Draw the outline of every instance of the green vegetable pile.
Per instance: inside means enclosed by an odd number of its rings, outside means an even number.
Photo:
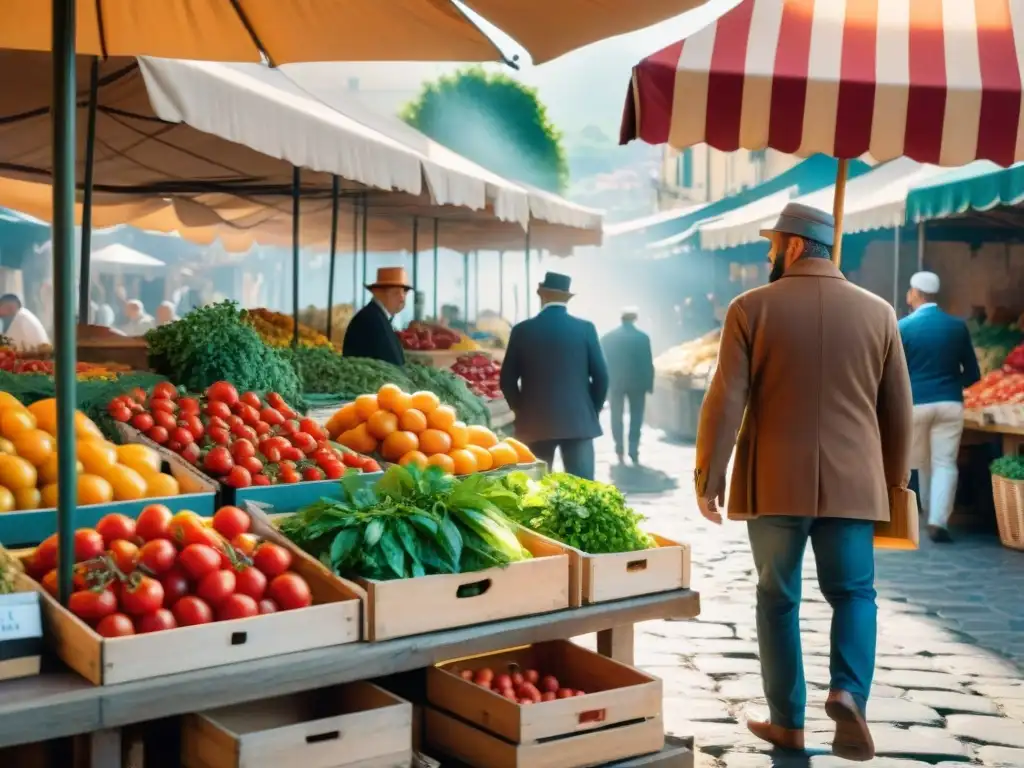
[[[1004,456],[997,459],[990,464],[990,470],[993,475],[1016,481],[1024,481],[1024,458],[1013,456]]]
[[[548,474],[539,481],[532,480],[523,473],[514,472],[506,476],[502,482],[521,497],[521,506],[509,513],[517,522],[530,529],[589,554],[601,554],[636,551],[653,547],[655,542],[637,526],[645,518],[626,505],[625,497],[613,486],[561,473]]]
[[[279,351],[268,346],[251,325],[244,321],[243,313],[235,302],[226,301],[221,303],[195,309],[180,319],[147,332],[146,339],[149,345],[149,362],[152,369],[191,391],[203,391],[216,381],[225,380],[232,382],[240,391],[278,392],[293,406],[301,402],[301,384],[289,359]]]
[[[432,575],[473,572],[531,558],[531,554],[519,542],[507,513],[519,507],[517,494],[497,479],[475,474],[461,480],[444,474],[440,469],[392,466],[374,486],[367,486],[357,473],[347,474],[341,481],[345,496],[340,500],[322,499],[278,523],[283,534],[341,576],[388,580]]]

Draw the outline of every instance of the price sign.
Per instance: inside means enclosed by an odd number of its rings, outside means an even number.
[[[26,592],[10,594],[0,597],[0,643],[17,640],[37,638],[42,637],[42,624],[39,600],[37,593]]]

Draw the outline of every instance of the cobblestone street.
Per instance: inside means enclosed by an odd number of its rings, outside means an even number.
[[[994,535],[959,539],[952,545],[924,546],[918,553],[878,552],[879,634],[875,680],[868,712],[879,757],[864,765],[897,768],[937,765],[1024,766],[1024,609],[1024,554],[1003,549]],[[746,711],[764,715],[754,622],[754,579],[744,525],[730,522],[719,528],[705,523],[697,511],[690,482],[694,448],[661,441],[658,433],[646,429],[641,449],[645,470],[617,466],[608,436],[598,443],[598,479],[614,481],[650,520],[651,529],[693,545],[693,587],[701,592],[702,614],[697,622],[652,622],[637,627],[636,664],[664,679],[666,729],[672,734],[695,737],[700,753],[699,765],[718,768],[760,768],[764,766],[828,768],[854,764],[831,756],[828,749],[833,729],[822,708],[827,691],[830,610],[816,587],[812,555],[807,556],[801,621],[809,696],[807,757],[768,751],[768,746],[748,735],[744,725]]]

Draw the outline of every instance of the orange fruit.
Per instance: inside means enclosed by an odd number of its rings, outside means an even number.
[[[58,501],[58,486],[56,482],[52,482],[43,486],[41,490],[40,503],[40,507],[45,509],[56,508]],[[78,503],[82,503],[80,498]]]
[[[82,411],[76,411],[74,420],[75,426],[76,437],[81,440],[104,440],[106,439],[99,427],[87,416]]]
[[[128,443],[116,447],[118,462],[135,470],[144,476],[159,472],[161,468],[161,459],[157,451],[146,445],[134,443]]]
[[[388,410],[395,414],[400,416],[412,407],[411,402],[412,399],[410,394],[402,392],[398,396],[394,397],[390,403]]]
[[[427,461],[428,466],[439,466],[446,474],[453,474],[455,467],[453,459],[445,453],[439,453],[429,457]]]
[[[434,429],[428,429],[419,434],[419,449],[429,456],[436,454],[447,454],[451,449],[452,444],[451,437],[445,432]]]
[[[402,457],[411,452],[417,451],[419,444],[418,438],[414,433],[407,431],[394,431],[385,438],[381,446],[381,454],[383,458],[389,461],[397,461]]]
[[[21,456],[37,467],[52,455],[55,455],[55,439],[43,430],[35,429],[22,432],[15,436],[12,441],[18,456]]]
[[[0,410],[5,410],[9,408],[13,408],[25,410],[25,407],[23,403],[15,397],[9,393],[0,391]]]
[[[36,402],[28,406],[28,410],[34,418],[37,426],[52,435],[56,435],[57,425],[57,419],[56,398],[47,398]]]
[[[428,425],[427,419],[423,412],[414,408],[410,408],[401,414],[399,418],[399,428],[403,430],[419,433],[427,429]]]
[[[3,486],[0,486],[0,513],[4,513],[14,511],[16,507],[16,502],[14,494],[7,488]]]
[[[367,429],[370,435],[379,440],[383,440],[398,428],[398,417],[394,414],[385,410],[379,410],[370,416],[366,423]]]
[[[116,446],[104,441],[81,441],[76,444],[77,457],[87,473],[105,476],[107,470],[117,463],[118,457]]]
[[[446,429],[452,440],[452,445],[453,449],[462,449],[468,447],[469,443],[469,433],[468,428],[464,422],[456,421]]]
[[[428,391],[418,391],[411,396],[411,407],[420,411],[426,415],[437,408],[441,405],[439,397],[435,393]]]
[[[139,472],[123,464],[115,464],[108,468],[103,476],[110,484],[113,490],[114,500],[118,501],[135,500],[146,497],[148,485],[146,480]]]
[[[480,425],[469,425],[468,432],[469,444],[488,449],[499,443],[497,437],[491,430],[484,426]]]
[[[382,386],[377,393],[377,399],[380,408],[389,411],[395,415],[399,415],[409,408],[411,397],[399,387],[391,382]]]
[[[85,505],[109,503],[114,499],[113,487],[106,479],[94,474],[84,473],[77,476],[77,488],[78,504]]]
[[[372,394],[365,394],[357,397],[354,402],[356,411],[361,421],[365,421],[374,413],[380,409],[376,395]]]
[[[58,456],[55,450],[48,458],[37,467],[38,481],[39,486],[57,482],[58,478]],[[84,467],[80,461],[76,461],[76,472],[80,473],[84,472]]]
[[[497,468],[518,463],[518,457],[514,448],[505,442],[502,442],[488,449],[493,459],[493,467]]]
[[[373,452],[377,446],[377,440],[368,432],[367,425],[363,423],[341,434],[338,438],[338,442],[356,452],[367,454]]]
[[[41,492],[35,488],[25,488],[14,491],[15,509],[20,510],[32,510],[39,509],[41,505]]]
[[[515,450],[518,458],[518,463],[524,464],[536,462],[536,457],[529,447],[519,440],[510,437],[505,439],[505,442]]]
[[[35,488],[37,484],[37,470],[29,461],[24,458],[17,456],[2,454],[0,458],[0,485],[4,486],[13,492],[27,488]]]
[[[13,443],[9,440],[5,438],[0,438],[0,453],[17,454]]]
[[[158,472],[147,474],[142,473],[147,485],[146,497],[151,498],[177,496],[180,492],[180,487],[178,482],[173,476]]]
[[[465,449],[456,449],[451,451],[448,455],[453,460],[453,474],[458,475],[465,475],[472,474],[478,471],[477,461],[473,453]]]
[[[398,463],[402,466],[408,466],[411,464],[423,469],[428,465],[428,457],[418,450],[413,450],[408,452],[400,458]]]
[[[450,406],[445,405],[441,405],[429,412],[427,416],[428,426],[435,429],[446,431],[456,422],[458,417],[455,409]]]
[[[355,403],[348,403],[333,414],[327,425],[328,432],[332,435],[336,436],[357,426],[361,420]]]
[[[473,454],[476,461],[478,472],[484,472],[493,468],[493,458],[488,450],[476,445],[467,445],[466,450]]]
[[[12,440],[20,434],[37,428],[37,419],[30,411],[11,408],[0,413],[0,434],[7,438]]]

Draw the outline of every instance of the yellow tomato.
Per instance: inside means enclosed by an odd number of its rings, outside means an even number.
[[[39,509],[41,505],[41,494],[39,490],[35,488],[26,488],[17,490],[14,494],[15,504],[16,510],[32,510]]]
[[[13,491],[28,488],[35,488],[37,484],[37,472],[34,466],[24,458],[0,453],[0,484]]]
[[[14,408],[24,410],[25,406],[15,397],[8,392],[0,391],[0,410],[5,410],[9,408]]]
[[[145,497],[147,492],[147,483],[145,478],[137,471],[123,464],[115,464],[107,469],[103,476],[110,484],[113,490],[114,500],[119,501],[140,499]]]
[[[75,427],[76,437],[80,440],[104,440],[106,439],[99,427],[87,416],[82,411],[75,411]]]
[[[0,513],[9,512],[14,511],[16,502],[14,495],[7,487],[0,486]]]
[[[58,486],[56,482],[46,484],[42,487],[40,501],[41,508],[47,509],[56,507],[58,502]],[[79,503],[86,503],[79,499]]]
[[[0,434],[9,439],[13,439],[20,434],[35,429],[37,425],[36,418],[29,411],[10,408],[0,412]]]
[[[116,447],[111,443],[103,441],[78,441],[77,446],[77,456],[88,473],[104,476],[109,468],[115,465],[119,459]]]
[[[144,475],[159,472],[161,467],[161,459],[159,454],[153,449],[145,445],[134,443],[128,443],[116,447],[118,462],[131,468]]]
[[[28,410],[34,418],[37,426],[52,435],[56,434],[57,427],[56,406],[56,398],[48,398],[36,402],[29,406]]]
[[[58,455],[55,450],[52,454],[37,467],[38,479],[39,486],[57,482],[58,478]],[[85,471],[82,462],[76,460],[76,472],[80,474]]]
[[[0,453],[12,454],[16,454],[16,450],[14,444],[9,440],[5,438],[0,438]]]
[[[85,505],[109,503],[113,500],[114,495],[111,483],[102,477],[92,474],[84,473],[78,475],[77,482],[78,505]]]
[[[55,441],[53,437],[41,429],[35,429],[20,433],[12,441],[18,456],[21,456],[37,467],[43,464],[46,460],[55,455]]]
[[[146,497],[151,498],[177,496],[180,492],[178,481],[171,475],[160,473],[152,473],[144,476],[147,486]]]

